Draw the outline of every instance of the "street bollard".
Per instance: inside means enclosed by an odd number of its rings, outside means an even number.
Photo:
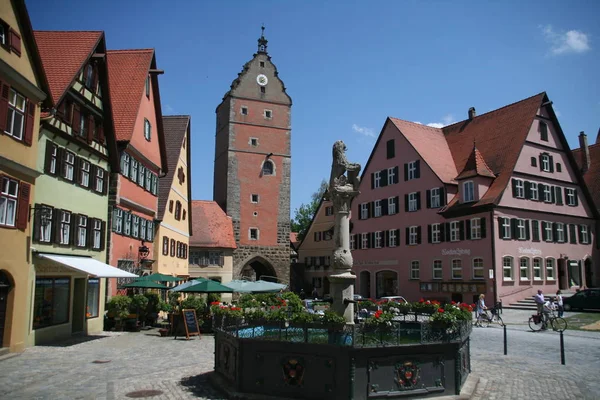
[[[504,341],[504,355],[507,355],[507,330],[506,325],[503,325]]]
[[[565,361],[564,344],[563,331],[560,331],[560,346],[561,364],[564,365],[565,365]]]

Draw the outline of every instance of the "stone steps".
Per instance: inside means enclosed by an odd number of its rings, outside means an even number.
[[[537,311],[537,307],[533,296],[531,296],[510,304],[503,306],[503,309],[528,310]],[[571,296],[576,292],[572,291],[563,291],[563,299]],[[554,295],[545,295],[546,300],[550,300],[554,298]]]

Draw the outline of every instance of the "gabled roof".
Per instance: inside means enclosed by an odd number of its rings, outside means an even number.
[[[485,161],[481,153],[474,144],[473,149],[470,156],[467,161],[462,171],[455,179],[458,180],[479,176],[487,177],[491,178],[495,178],[494,174],[488,166]]]
[[[176,171],[180,155],[183,149],[184,144],[183,140],[190,125],[191,119],[189,115],[181,115],[177,116],[163,116],[163,126],[165,135],[168,171],[165,176],[159,178],[158,205],[158,219],[162,220],[164,216],[169,195],[173,184],[173,180],[177,178]],[[188,187],[188,198],[191,199],[191,181],[190,134],[186,137],[185,149],[187,156],[187,169],[185,173],[186,180]],[[192,224],[191,201],[188,201],[189,228],[191,233]]]
[[[49,95],[51,96],[53,104],[59,104],[66,91],[70,88],[78,73],[89,58],[93,53],[104,34],[102,31],[34,31],[35,38],[44,69],[48,80],[49,88]]]
[[[197,200],[191,201],[192,207],[193,229],[194,234],[190,238],[190,246],[210,248],[227,248],[234,249],[237,247],[234,237],[232,219],[226,215],[217,203],[213,201]]]
[[[15,10],[19,23],[21,36],[26,45],[29,54],[32,60],[32,65],[39,82],[39,88],[47,95],[42,104],[44,108],[51,108],[54,103],[50,93],[50,88],[46,73],[44,69],[39,50],[34,34],[28,12],[24,0],[13,0]]]
[[[600,212],[600,142],[589,146],[590,164],[589,170],[583,174],[583,178],[588,189],[595,204],[596,209]],[[572,150],[572,153],[579,168],[583,167],[582,166],[581,154],[582,152],[580,148]]]
[[[296,250],[298,245],[299,245],[298,234],[297,232],[290,232],[290,243],[293,249]]]
[[[161,157],[161,168],[163,172],[167,172],[167,158],[163,126],[158,79],[156,73],[149,74],[151,69],[156,69],[155,49],[127,49],[125,50],[107,50],[107,61],[109,73],[109,82],[115,125],[115,135],[118,142],[127,143],[131,140],[133,133],[144,91],[146,78],[150,74],[152,85],[157,126],[156,128]]]

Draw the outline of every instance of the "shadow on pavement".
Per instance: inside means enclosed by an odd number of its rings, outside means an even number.
[[[89,336],[74,336],[63,341],[53,343],[39,345],[42,347],[68,347],[96,340],[103,339],[109,337],[108,335],[91,335]]]

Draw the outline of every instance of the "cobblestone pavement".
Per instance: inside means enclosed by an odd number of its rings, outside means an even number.
[[[174,400],[185,399],[224,399],[223,395],[208,384],[206,373],[212,370],[214,345],[212,336],[204,335],[201,339],[195,338],[190,340],[159,337],[155,330],[137,333],[106,333],[104,337],[85,341],[75,339],[70,343],[59,346],[40,346],[32,348],[19,355],[0,361],[0,399],[127,399],[126,394],[139,390],[158,390],[163,394],[149,398]],[[600,399],[600,332],[565,331],[566,365],[560,365],[559,334],[555,332],[531,333],[526,325],[516,324],[508,327],[508,356],[503,356],[503,331],[500,327],[475,328],[471,340],[472,372],[483,377],[473,398],[494,400],[543,398],[552,399]],[[106,363],[93,361],[111,361]]]

